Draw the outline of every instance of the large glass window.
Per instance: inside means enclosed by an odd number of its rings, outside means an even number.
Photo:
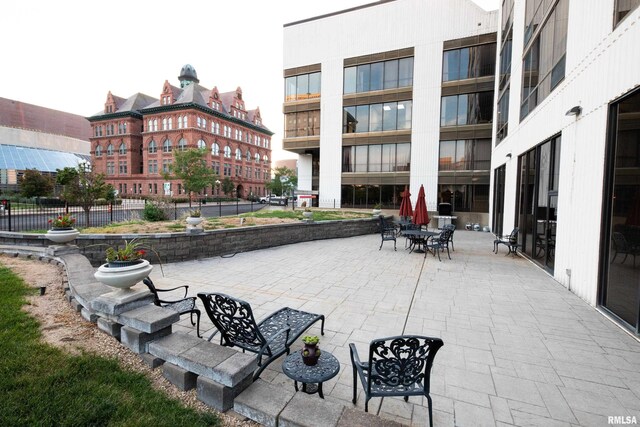
[[[640,0],[615,0],[614,26],[614,27],[632,11],[640,5]]]
[[[309,111],[285,114],[285,138],[305,136],[318,136],[320,133],[320,110],[312,110],[314,111]]]
[[[452,81],[493,75],[495,71],[495,66],[496,44],[492,43],[490,44],[480,45],[445,51],[443,55],[443,72],[442,81]]]
[[[467,170],[489,170],[490,166],[491,148],[491,140],[487,139],[479,140],[450,140],[440,141],[439,170],[442,171]]]
[[[623,325],[640,335],[640,261],[636,260],[640,257],[640,90],[610,107],[609,138],[607,142],[606,173],[604,205],[604,214],[601,237],[601,285],[599,303],[621,320]]]
[[[316,73],[304,74],[285,78],[285,101],[290,101],[311,99],[320,97],[321,87],[321,72],[314,72]]]
[[[401,143],[399,144],[378,144],[355,146],[343,146],[342,165],[342,172],[389,172],[410,171],[410,143]]]
[[[489,200],[489,184],[439,184],[438,203],[450,203],[454,212],[488,212]]]
[[[565,78],[565,60],[568,18],[568,0],[559,0],[549,13],[550,7],[555,3],[541,0],[527,0],[526,8],[525,44],[526,48],[523,59],[522,92],[520,114],[521,120],[525,117]]]
[[[401,195],[405,185],[409,183],[402,182],[395,185],[341,185],[341,206],[347,208],[370,208],[379,203],[384,208],[393,209],[397,209],[401,201]]]
[[[385,61],[344,68],[344,94],[358,93],[403,87],[409,87],[413,85],[413,57],[409,57],[396,60]]]
[[[411,129],[412,117],[412,101],[403,101],[380,104],[362,105],[343,108],[343,133],[357,133]]]
[[[493,111],[493,91],[488,92],[483,92],[457,95],[442,97],[441,104],[441,126],[451,126],[490,123],[492,119]]]

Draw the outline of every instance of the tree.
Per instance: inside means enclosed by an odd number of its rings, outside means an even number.
[[[104,174],[100,174],[93,171],[91,165],[83,163],[78,165],[78,169],[68,168],[61,170],[57,170],[59,178],[58,182],[64,185],[62,197],[65,202],[72,205],[81,206],[85,213],[87,226],[90,226],[90,211],[98,198],[107,198],[113,187],[105,183],[105,178]]]
[[[28,198],[33,197],[41,197],[50,195],[54,187],[53,180],[51,177],[43,175],[42,173],[35,169],[26,169],[20,181],[20,187],[21,195]]]
[[[166,180],[181,180],[185,190],[189,195],[189,205],[191,208],[191,197],[192,193],[197,193],[203,190],[209,186],[213,186],[217,178],[217,176],[212,168],[208,167],[206,161],[206,151],[203,149],[196,149],[192,148],[184,151],[174,151],[174,161],[169,167],[169,172],[162,175]]]
[[[267,183],[266,186],[272,193],[278,196],[282,196],[284,194],[290,194],[293,189],[297,186],[298,180],[296,175],[294,171],[284,166],[273,169],[275,177],[274,177],[271,182]]]
[[[222,190],[224,194],[228,196],[232,193],[235,188],[235,186],[231,179],[229,177],[225,177],[222,182],[221,185]]]

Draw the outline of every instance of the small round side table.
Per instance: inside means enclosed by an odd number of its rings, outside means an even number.
[[[328,380],[334,377],[338,374],[340,367],[338,360],[328,351],[323,349],[316,365],[312,366],[305,365],[302,359],[301,351],[295,351],[285,358],[282,367],[284,373],[294,381],[295,390],[298,391],[298,382],[302,382],[302,391],[309,394],[319,393],[320,398],[324,399],[322,387],[323,382]],[[312,384],[317,383],[317,387]]]

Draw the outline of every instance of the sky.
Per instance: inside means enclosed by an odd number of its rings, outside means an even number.
[[[219,92],[233,91],[240,85],[247,109],[260,108],[263,123],[276,134],[272,137],[273,159],[291,158],[296,155],[280,151],[283,127],[282,105],[283,101],[283,24],[372,2],[372,0],[240,0],[231,1],[211,0],[193,0],[186,2],[162,0],[112,0],[108,2],[95,2],[83,0],[22,0],[1,2],[0,11],[0,38],[3,42],[0,72],[0,97],[89,117],[102,111],[108,92],[124,98],[139,92],[158,98],[165,80],[179,87],[178,76],[183,65],[190,64],[195,68],[201,85],[210,89],[217,85]],[[500,0],[472,0],[487,10],[496,9]]]

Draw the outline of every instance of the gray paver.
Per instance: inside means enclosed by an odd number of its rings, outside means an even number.
[[[277,418],[286,405],[291,399],[295,393],[293,389],[278,387],[262,380],[258,379],[235,399],[234,404],[234,411],[265,426],[274,427],[277,425]]]
[[[321,337],[320,347],[333,352],[341,363],[341,372],[333,383],[325,384],[325,395],[328,402],[350,402],[352,387],[348,344],[355,341],[362,357],[371,338],[409,333],[442,337],[445,343],[435,359],[431,380],[435,426],[476,425],[459,423],[461,417],[473,416],[490,425],[606,425],[606,415],[640,414],[640,344],[583,301],[525,259],[491,253],[492,234],[458,230],[452,260],[409,254],[399,241],[398,251],[378,251],[379,235],[309,242],[238,254],[231,258],[216,258],[165,265],[165,277],[151,276],[159,286],[190,285],[190,292],[223,292],[251,302],[257,321],[284,305],[326,315],[327,336]],[[381,413],[391,419],[421,426],[419,420],[426,412],[426,399],[410,398],[406,411],[382,404]],[[275,385],[292,390],[292,382],[281,373],[280,361],[275,361],[260,376]],[[364,400],[358,383],[358,403],[353,410],[362,410]],[[377,398],[370,401],[370,408],[375,414],[382,400]],[[214,329],[204,315],[201,330]],[[185,317],[179,324],[186,330],[194,330]]]
[[[326,401],[314,395],[307,395],[300,392],[294,395],[279,416],[279,421],[278,425],[284,427],[329,427],[336,426],[345,408],[340,405]]]

